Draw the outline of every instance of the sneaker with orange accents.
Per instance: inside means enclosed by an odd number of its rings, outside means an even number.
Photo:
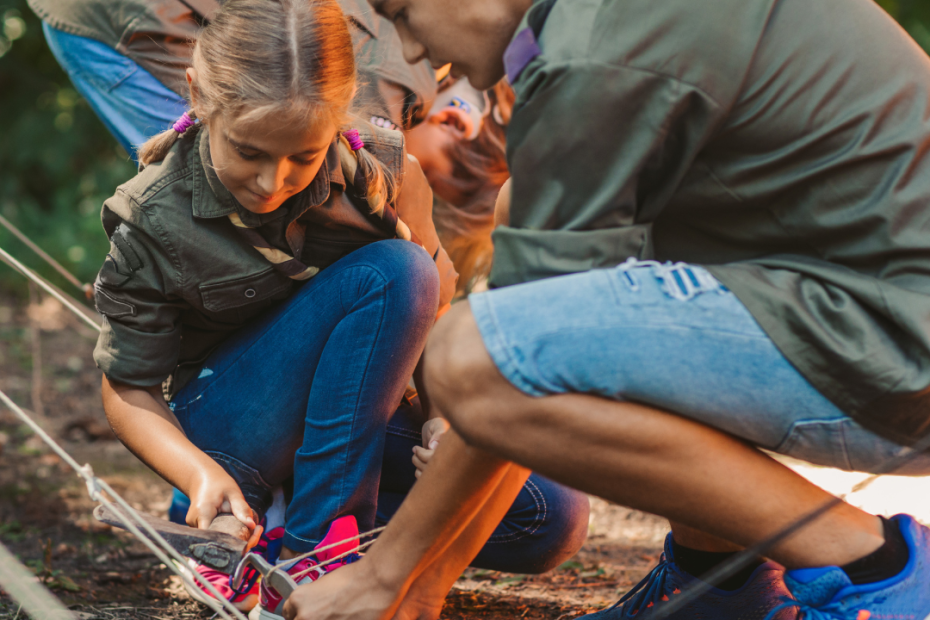
[[[897,515],[890,520],[896,522],[908,546],[909,558],[905,568],[897,575],[889,579],[873,583],[854,585],[843,570],[835,566],[787,571],[784,581],[794,598],[787,598],[779,608],[797,608],[803,620],[924,620],[930,618],[930,529],[918,523],[909,515]]]
[[[772,561],[761,564],[742,587],[732,591],[712,588],[691,603],[669,616],[662,611],[663,602],[672,601],[698,579],[685,571],[675,562],[672,544],[672,534],[666,537],[664,553],[659,563],[646,577],[615,604],[611,607],[582,617],[586,620],[623,620],[633,618],[641,620],[760,620],[768,614],[774,620],[796,620],[798,615],[795,609],[778,609],[788,591],[783,580],[784,568]]]
[[[303,559],[292,565],[278,561],[298,584],[309,583],[338,568],[357,561],[360,556],[355,552],[358,547],[358,529],[355,517],[350,515],[334,520],[325,537],[314,549],[320,549],[333,546],[315,556]],[[279,594],[272,588],[262,584],[260,590],[260,620],[283,620],[283,602]],[[283,528],[277,528],[268,534],[273,541],[279,540],[284,534]],[[277,561],[276,557],[268,557],[269,561]],[[331,560],[343,555],[336,561]]]
[[[215,588],[217,592],[241,611],[247,612],[253,609],[259,602],[260,575],[253,567],[247,569],[239,588],[233,588],[230,576],[190,559],[188,568],[199,574]],[[256,545],[251,548],[251,552],[267,557],[271,556],[276,558],[280,552],[280,536],[271,537],[269,533],[262,531]],[[198,589],[194,589],[185,582],[184,586],[190,596],[195,600],[213,609],[217,609],[217,602],[211,594],[197,582]],[[266,522],[262,521],[262,528]]]

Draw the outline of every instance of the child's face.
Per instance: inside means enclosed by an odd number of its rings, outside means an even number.
[[[220,180],[244,208],[255,213],[270,213],[282,205],[287,199],[305,189],[316,176],[325,158],[327,151],[335,136],[336,129],[330,121],[307,124],[303,122],[292,122],[270,113],[264,119],[247,123],[240,122],[220,116],[210,121],[210,147],[213,165]]]
[[[424,122],[405,132],[407,151],[416,157],[433,191],[441,198],[453,204],[461,204],[463,199],[459,192],[445,180],[453,176],[453,163],[448,151],[455,142],[462,141],[471,130],[469,125],[472,121],[468,115],[455,108],[447,107],[439,112],[430,115]]]
[[[533,0],[394,0],[369,0],[375,10],[393,22],[402,42],[404,57],[411,64],[427,58],[435,69],[450,63],[452,76],[467,76],[471,85],[480,90],[491,88],[504,74],[503,55],[525,11],[529,9]]]

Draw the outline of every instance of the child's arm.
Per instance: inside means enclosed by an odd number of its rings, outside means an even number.
[[[429,418],[422,428],[422,436],[423,446],[414,446],[413,451],[413,462],[417,470],[415,476],[419,478],[432,457],[437,446],[442,436],[449,428],[449,423],[430,410],[428,398],[425,391],[421,389],[420,396],[425,412]],[[494,214],[495,226],[509,224],[511,182],[509,178],[501,188],[496,201]],[[415,380],[418,386],[423,385],[422,376],[422,359],[416,368],[420,376],[415,373]]]
[[[231,513],[251,530],[255,528],[252,511],[237,484],[223,468],[188,439],[162,397],[160,387],[141,388],[110,381],[105,375],[102,382],[103,404],[109,423],[120,440],[130,451],[167,481],[177,487],[191,499],[191,507],[187,517],[188,525],[204,529],[208,528],[218,513]]]

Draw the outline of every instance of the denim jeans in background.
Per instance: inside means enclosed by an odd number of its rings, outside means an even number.
[[[77,90],[88,102],[97,115],[129,155],[136,161],[135,148],[152,136],[170,127],[188,108],[187,102],[160,82],[150,73],[132,60],[99,41],[63,32],[43,23],[43,31],[52,53],[65,71]]]

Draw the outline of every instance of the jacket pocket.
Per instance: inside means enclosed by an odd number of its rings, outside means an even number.
[[[201,296],[205,309],[211,312],[221,312],[245,307],[260,303],[282,294],[289,290],[291,282],[275,272],[273,268],[269,268],[253,275],[226,280],[205,282],[199,285]]]

